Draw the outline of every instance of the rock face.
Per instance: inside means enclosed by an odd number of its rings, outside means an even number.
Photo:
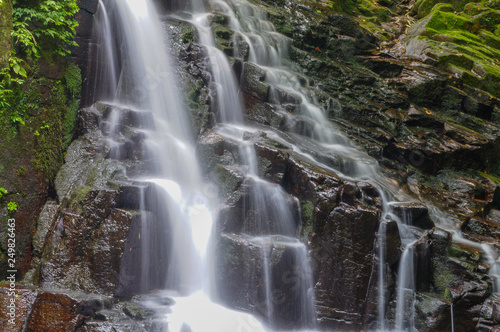
[[[94,16],[98,10],[99,2],[98,0],[78,0],[78,4],[80,9],[76,15],[76,18],[79,24],[76,37],[77,47],[72,50],[72,56],[81,70],[82,74],[82,80],[87,83],[83,85],[82,90],[83,99],[82,100],[81,106],[86,107],[91,106],[95,99],[93,86],[97,83],[94,76],[96,75],[92,68],[95,68],[96,62],[95,53],[96,55],[96,48],[93,32]]]
[[[121,110],[122,126],[118,133],[122,141],[111,146],[108,117],[117,110],[105,104],[99,104],[93,107],[80,110],[78,130],[82,136],[73,142],[66,154],[66,162],[58,174],[56,181],[56,188],[60,203],[48,201],[40,215],[33,243],[35,256],[29,277],[31,281],[44,287],[77,290],[89,293],[126,296],[142,291],[140,259],[142,247],[140,235],[144,227],[150,227],[160,235],[164,233],[157,228],[157,222],[154,216],[148,217],[145,212],[141,214],[137,209],[141,208],[141,195],[147,195],[147,185],[131,182],[125,174],[152,172],[144,166],[145,154],[139,150],[145,137],[134,131],[148,126],[147,121],[142,123],[132,110]],[[164,281],[157,276],[152,285],[156,287]],[[165,275],[164,269],[159,268],[158,275]],[[159,261],[166,258],[154,256]],[[133,262],[140,265],[129,265]]]
[[[453,318],[455,326],[460,326],[467,330],[473,330],[477,324],[484,306],[489,306],[485,301],[492,293],[491,277],[487,275],[487,269],[482,262],[481,252],[477,249],[458,244],[451,244],[451,234],[438,228],[434,228],[420,239],[417,245],[418,250],[417,267],[417,284],[420,292],[417,296],[417,303],[416,307],[417,317],[416,327],[420,330],[427,331],[435,331],[451,329],[451,318],[450,306],[453,305]]]
[[[339,330],[358,329],[362,318],[361,314],[364,310],[372,269],[375,236],[379,225],[378,215],[376,210],[360,207],[356,208],[340,205],[331,211],[324,220],[325,224],[322,229],[317,230],[311,241],[311,245],[313,253],[312,257],[317,267],[316,297],[319,317],[319,325],[326,330]],[[328,211],[320,211],[321,214]]]
[[[2,285],[0,288],[0,293],[2,294],[1,301],[2,308],[6,308],[0,312],[0,328],[4,331],[22,331],[25,324],[26,318],[29,314],[37,296],[37,292],[34,290],[16,288],[17,297],[10,296],[9,292],[11,292],[10,285]],[[11,311],[8,307],[11,303],[13,297],[15,301],[15,310]]]

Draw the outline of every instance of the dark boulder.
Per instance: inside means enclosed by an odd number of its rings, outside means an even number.
[[[355,208],[344,205],[340,205],[332,210],[328,215],[324,227],[316,232],[311,239],[313,268],[316,284],[316,296],[319,325],[322,329],[358,329],[362,322],[362,315],[364,303],[367,293],[371,275],[374,250],[375,235],[378,229],[379,221],[377,211],[361,207]]]
[[[404,224],[413,226],[418,227],[424,229],[431,229],[435,226],[429,214],[428,208],[422,204],[414,203],[396,203],[391,205],[391,210]]]

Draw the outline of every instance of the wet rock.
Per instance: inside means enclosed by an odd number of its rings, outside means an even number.
[[[76,120],[77,126],[76,130],[77,138],[89,132],[90,131],[99,129],[102,118],[101,114],[98,109],[94,106],[90,106],[90,107],[79,110],[77,116],[77,122]]]
[[[124,307],[123,311],[126,315],[135,320],[143,320],[150,316],[154,314],[154,312],[137,306],[127,305],[129,306]]]
[[[416,307],[420,322],[418,324],[424,328],[428,323],[428,331],[449,329],[452,321],[443,318],[449,315],[446,305],[453,301],[454,318],[455,326],[462,326],[467,330],[473,330],[477,322],[482,304],[492,293],[491,278],[487,276],[486,271],[478,260],[475,249],[462,246],[460,251],[453,246],[451,240],[451,233],[435,228],[428,232],[417,242],[417,246],[425,246],[425,250],[419,250],[426,255],[420,254],[417,265],[416,270],[428,270],[420,276],[430,276],[430,284],[433,295],[429,294],[425,295],[419,293],[419,300]],[[417,282],[422,292],[426,292],[425,279]],[[427,312],[438,311],[429,316]]]
[[[496,295],[492,295],[489,299],[485,301],[481,309],[481,317],[479,320],[478,326],[476,328],[477,331],[495,331],[500,323],[500,298]]]
[[[451,330],[451,320],[452,318],[450,308],[451,303],[439,298],[419,293],[417,296],[415,305],[416,309],[416,318],[415,327],[420,331],[446,331]]]
[[[358,181],[357,186],[360,190],[362,194],[362,198],[368,205],[377,207],[378,208],[382,208],[383,200],[382,196],[381,196],[379,191],[372,185],[370,183],[364,182],[359,182]]]
[[[0,304],[2,308],[0,312],[0,329],[3,331],[23,331],[31,310],[33,304],[37,296],[37,292],[36,290],[24,288],[19,285],[15,286],[15,296],[11,296],[10,284],[2,284],[0,287]],[[8,308],[11,306],[11,299],[14,299],[15,309]]]
[[[275,238],[272,244],[267,242],[266,238],[250,238],[223,233],[217,243],[218,260],[217,265],[217,283],[222,301],[231,307],[249,312],[262,318],[273,326],[284,329],[295,328],[306,320],[304,309],[307,305],[307,294],[300,294],[301,285],[305,280],[307,271],[302,268],[301,256],[297,249],[298,244],[294,242],[287,243],[285,239]],[[271,293],[267,295],[265,283],[266,274],[270,279]]]
[[[121,210],[113,209],[108,217],[97,226],[93,225],[91,220],[64,211],[61,217],[55,219],[54,232],[47,239],[47,243],[40,263],[38,281],[45,287],[72,289],[88,292],[112,295],[117,287],[120,265],[120,261],[130,225],[134,214]]]
[[[434,227],[434,223],[430,217],[429,212],[427,207],[423,205],[415,203],[397,203],[391,205],[391,211],[405,224],[417,227],[424,229],[430,229]]]
[[[225,138],[221,135],[212,131],[207,131],[204,135],[200,137],[200,142],[198,148],[198,155],[204,162],[203,168],[206,173],[211,172],[218,164],[225,165],[241,164],[239,153],[239,149],[237,143]]]
[[[132,332],[136,331],[140,332],[153,331],[160,331],[167,326],[161,323],[156,324],[150,316],[144,320],[135,320],[124,314],[124,308],[128,306],[135,306],[135,303],[119,303],[113,307],[100,311],[95,319],[86,319],[83,325],[77,328],[76,332],[112,331],[123,332]]]
[[[26,331],[73,331],[78,327],[83,324],[83,317],[77,314],[78,301],[65,294],[52,293],[48,292],[42,292],[37,297],[33,305],[26,327]]]
[[[79,0],[78,2],[78,6],[82,9],[87,11],[91,13],[91,14],[95,14],[97,10],[98,4],[99,3],[98,0]]]
[[[168,265],[170,261],[170,255],[171,237],[165,223],[161,222],[153,213],[143,211],[141,215],[136,215],[132,221],[130,228],[126,236],[126,240],[119,265],[119,277],[114,294],[118,298],[131,298],[133,295],[148,292],[154,289],[162,289],[166,283]],[[146,242],[143,239],[147,237],[151,240]]]
[[[86,301],[78,305],[76,309],[77,314],[89,317],[94,318],[96,317],[96,313],[104,308],[104,307],[103,303],[99,300],[96,299],[92,300]]]
[[[313,270],[316,282],[316,297],[319,326],[324,329],[354,329],[362,324],[363,303],[368,291],[369,280],[372,273],[372,265],[374,250],[375,235],[378,229],[379,221],[377,211],[361,207],[351,208],[345,205],[338,206],[329,214],[324,226],[313,235],[311,242],[312,250]]]
[[[35,235],[33,237],[33,252],[35,257],[41,257],[45,243],[46,238],[49,232],[51,227],[54,223],[54,217],[56,217],[58,212],[60,209],[60,205],[55,202],[49,200],[44,206],[39,216]]]
[[[393,266],[397,262],[399,261],[402,251],[402,244],[401,239],[399,233],[399,228],[397,222],[393,220],[385,220],[380,222],[380,227],[385,224],[385,233],[386,241],[385,239],[386,249],[385,247],[386,260],[389,266]]]
[[[243,70],[241,87],[244,99],[245,107],[248,109],[253,108],[251,107],[257,103],[267,102],[269,96],[269,85],[264,82],[265,73],[262,69],[255,65],[250,63],[246,63]]]
[[[288,154],[281,149],[266,145],[257,143],[255,149],[256,147],[256,153],[261,165],[259,172],[263,178],[270,181],[274,183],[282,183],[285,173],[287,169],[287,164]]]
[[[467,221],[462,224],[461,228],[463,232],[469,233],[474,235],[478,235],[484,238],[490,238],[500,240],[500,219],[495,218],[495,219],[484,218],[478,217],[473,217]]]
[[[275,184],[262,182],[262,180],[257,180],[248,178],[243,181],[238,189],[229,199],[228,206],[221,211],[219,218],[220,228],[225,232],[243,233],[253,235],[262,235],[281,234],[289,236],[294,236],[298,234],[300,229],[300,225],[298,201],[286,194],[280,186]]]
[[[363,65],[372,71],[384,78],[391,78],[399,76],[405,66],[395,61],[385,60],[387,59],[373,58],[367,58],[363,63]]]
[[[148,188],[148,184],[140,183],[135,184],[121,184],[119,191],[115,200],[115,207],[123,209],[136,210],[141,209],[141,197],[143,197]]]

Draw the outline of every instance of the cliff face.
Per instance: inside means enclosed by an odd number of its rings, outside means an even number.
[[[28,271],[33,252],[32,238],[37,226],[37,219],[47,198],[51,196],[55,176],[63,161],[63,153],[73,138],[75,121],[80,102],[81,78],[80,69],[69,59],[56,56],[47,51],[40,59],[28,59],[20,64],[27,71],[27,78],[22,78],[23,84],[2,84],[3,97],[8,96],[0,110],[0,150],[0,187],[6,191],[0,199],[0,215],[3,221],[13,217],[16,221],[16,268],[19,272],[19,277]],[[12,6],[10,1],[2,1],[1,49],[2,60],[8,61],[11,56]],[[0,253],[1,279],[5,279],[7,268],[7,240],[6,223],[1,222],[0,227]]]
[[[498,77],[498,9],[496,1],[439,3],[435,1],[334,2],[262,0],[252,2],[264,11],[279,33],[290,38],[289,65],[297,70],[301,86],[310,86],[309,92],[341,132],[380,164],[382,174],[389,178],[402,196],[415,201],[392,206],[394,214],[406,217],[418,239],[414,246],[416,298],[415,327],[420,331],[451,330],[450,307],[453,303],[455,326],[486,331],[496,328],[498,302],[489,273],[492,259],[476,247],[453,240],[449,229],[460,230],[465,239],[491,244],[496,258],[500,239],[500,109]],[[151,327],[150,313],[129,303],[119,304],[100,296],[130,297],[141,289],[137,262],[140,256],[139,192],[152,189],[129,181],[125,175],[147,173],[149,156],[142,151],[141,123],[133,110],[122,109],[125,158],[112,158],[111,146],[106,142],[112,106],[99,103],[79,111],[76,134],[55,182],[52,196],[39,215],[40,201],[27,222],[15,214],[28,229],[27,248],[33,252],[23,262],[31,269],[25,280],[39,287],[69,289],[91,294],[94,299],[25,290],[21,307],[34,309],[27,319],[28,326],[48,326],[87,330],[113,327],[119,329],[125,321],[115,313],[125,311],[137,330]],[[387,323],[395,323],[396,282],[402,254],[401,241],[396,222],[382,218],[382,197],[378,189],[368,182],[344,178],[330,169],[350,169],[341,156],[315,151],[306,151],[323,164],[316,164],[262,132],[247,137],[256,146],[260,176],[280,186],[299,201],[302,240],[308,243],[313,272],[320,330],[366,330],[376,328],[379,287],[378,260],[380,228],[385,230],[386,315]],[[220,252],[218,282],[222,302],[267,319],[261,296],[262,280],[257,270],[248,284],[243,253],[256,250],[240,237],[257,211],[244,204],[249,194],[244,178],[233,165],[239,161],[234,143],[213,132],[213,88],[203,48],[199,44],[193,27],[186,22],[168,18],[167,24],[185,95],[198,138],[198,148],[206,176],[216,184],[225,206],[220,215],[216,249]],[[244,100],[246,122],[285,132],[298,128],[307,133],[309,123],[300,118],[300,98],[269,83],[264,70],[247,61],[248,49],[230,28],[229,19],[214,8],[212,27],[217,45],[230,57]],[[96,2],[82,2],[80,41],[90,41],[92,15],[96,10]],[[284,283],[277,289],[285,299],[282,326],[294,323],[296,309],[290,296],[293,284]],[[277,248],[271,268],[295,273],[284,248]],[[55,306],[63,313],[48,323],[41,318]],[[161,227],[151,210],[146,217],[154,229]],[[87,63],[88,51],[76,52],[79,63]],[[153,278],[161,286],[164,272],[160,267]],[[166,8],[181,9],[181,4],[167,1]],[[249,261],[258,266],[257,252]],[[16,152],[18,147],[10,143],[6,148]],[[93,102],[87,85],[87,103]],[[38,184],[45,180],[29,176]],[[19,211],[27,211],[27,205],[20,205]],[[39,174],[28,167],[28,174]],[[243,212],[247,219],[236,219]],[[285,107],[285,116],[277,105]]]

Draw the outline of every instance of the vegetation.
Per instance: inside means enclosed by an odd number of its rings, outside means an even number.
[[[466,84],[482,89],[499,98],[500,95],[500,1],[495,0],[475,2],[467,1],[450,1],[418,0],[411,13],[422,20],[416,24],[413,31],[409,31],[412,38],[418,38],[428,45],[428,50],[436,56],[441,67],[461,75]]]
[[[44,57],[52,58],[57,55],[62,56],[69,54],[69,46],[76,46],[74,38],[78,24],[74,16],[78,9],[76,0],[29,0],[13,0],[12,21],[12,36],[14,45],[8,65],[0,71],[0,113],[13,104],[15,91],[24,83],[32,66],[43,53]],[[11,117],[13,124],[21,123],[19,114],[15,114]]]

